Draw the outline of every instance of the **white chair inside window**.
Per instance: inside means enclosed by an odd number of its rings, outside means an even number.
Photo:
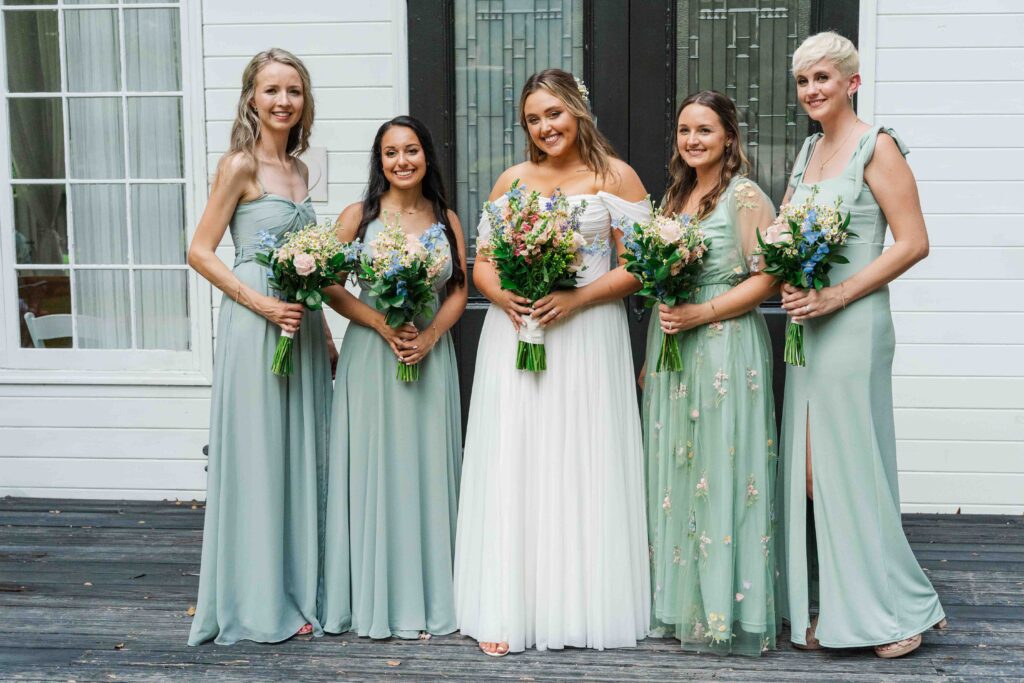
[[[24,313],[24,319],[32,341],[35,348],[46,348],[45,341],[53,339],[72,338],[72,316],[68,314],[55,314],[38,317],[30,312]]]
[[[26,312],[24,317],[34,348],[47,348],[45,342],[54,339],[70,339],[72,335],[72,314],[56,314],[37,316],[30,312]],[[102,319],[93,316],[78,315],[78,348],[104,348],[109,346],[104,344]]]

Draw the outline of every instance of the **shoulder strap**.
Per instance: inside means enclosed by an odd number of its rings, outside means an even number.
[[[794,162],[793,169],[790,176],[789,185],[796,188],[802,180],[805,171],[809,160],[809,156],[814,143],[822,136],[819,132],[806,138],[802,147]]]
[[[888,135],[893,139],[904,158],[909,154],[910,150],[892,128],[880,125],[876,125],[867,132],[861,142],[860,146],[855,154],[857,161],[855,165],[856,172],[855,179],[855,196],[859,195],[863,188],[864,180],[864,170],[873,156],[879,134],[884,133]]]

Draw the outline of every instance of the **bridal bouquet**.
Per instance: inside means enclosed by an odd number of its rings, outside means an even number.
[[[641,288],[637,294],[645,299],[645,306],[652,307],[656,301],[672,307],[689,300],[709,244],[698,222],[688,216],[665,216],[658,208],[647,221],[617,225],[623,232],[625,269],[641,283]],[[655,371],[681,371],[683,366],[676,334],[666,334],[663,339]]]
[[[405,234],[397,220],[390,222],[385,218],[385,228],[363,248],[358,265],[358,279],[364,283],[373,297],[378,310],[384,312],[387,325],[395,329],[418,318],[429,319],[433,316],[434,287],[449,259],[449,255],[441,241],[444,234],[444,224],[434,223],[420,236]],[[405,382],[418,381],[420,374],[418,364],[408,364],[398,361],[396,379]]]
[[[276,291],[282,300],[301,304],[310,310],[321,310],[325,299],[323,288],[342,282],[342,277],[339,273],[352,250],[338,241],[333,227],[329,224],[319,225],[311,224],[299,230],[287,234],[281,244],[277,246],[277,238],[265,231],[259,235],[261,245],[269,250],[254,254],[254,260],[267,268],[269,286]],[[282,331],[276,347],[271,369],[274,374],[282,376],[290,375],[293,370],[292,346],[294,333]]]
[[[778,217],[763,237],[758,233],[759,250],[765,265],[762,271],[796,287],[820,290],[830,284],[829,273],[833,264],[844,264],[850,262],[839,251],[849,238],[857,235],[849,230],[850,214],[842,215],[839,210],[841,198],[832,206],[814,204],[818,189],[816,185],[807,200],[803,204],[782,206]],[[806,362],[803,347],[803,326],[790,320],[787,326],[784,353],[785,362],[791,365],[804,366]]]
[[[557,190],[550,199],[543,200],[536,190],[525,195],[517,179],[505,195],[507,202],[503,207],[494,202],[485,203],[484,210],[492,227],[489,237],[478,245],[478,254],[490,260],[499,274],[502,288],[535,302],[555,290],[575,287],[578,273],[582,267],[582,249],[586,243],[578,229],[580,217],[586,206],[584,201],[571,208],[566,196]],[[547,370],[543,328],[535,318],[527,315],[518,333],[516,368],[536,372]]]

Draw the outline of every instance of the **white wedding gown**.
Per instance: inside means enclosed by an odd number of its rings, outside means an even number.
[[[547,371],[536,373],[515,369],[517,334],[506,314],[493,304],[488,310],[480,337],[466,438],[456,541],[455,584],[456,617],[462,633],[484,642],[507,641],[513,653],[534,645],[538,650],[572,647],[605,648],[634,646],[646,634],[650,621],[649,561],[645,516],[642,441],[625,308],[620,300],[591,306],[545,329]],[[588,202],[580,226],[589,248],[577,286],[591,283],[609,271],[614,241],[611,234],[611,218],[645,219],[651,214],[648,202],[629,202],[608,193],[569,196],[570,203]],[[481,236],[491,229],[485,217],[480,223]]]

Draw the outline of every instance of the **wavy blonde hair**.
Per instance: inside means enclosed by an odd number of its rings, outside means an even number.
[[[255,161],[255,146],[260,134],[260,124],[259,117],[252,103],[255,96],[256,79],[258,74],[266,65],[275,62],[294,68],[298,73],[303,89],[303,109],[299,122],[290,130],[287,145],[287,153],[294,156],[302,153],[309,148],[309,140],[314,119],[315,108],[309,72],[301,60],[290,52],[279,48],[271,48],[255,55],[244,69],[242,76],[241,91],[237,105],[236,116],[231,129],[229,153],[243,153]]]
[[[600,177],[608,176],[611,170],[608,158],[618,158],[609,140],[598,130],[592,115],[573,75],[561,69],[553,68],[530,75],[523,87],[519,103],[520,125],[527,134],[526,154],[529,161],[537,164],[548,156],[536,144],[530,135],[525,113],[525,102],[529,95],[541,89],[548,91],[565,105],[570,114],[576,118],[578,126],[576,144],[581,158],[587,167]]]

